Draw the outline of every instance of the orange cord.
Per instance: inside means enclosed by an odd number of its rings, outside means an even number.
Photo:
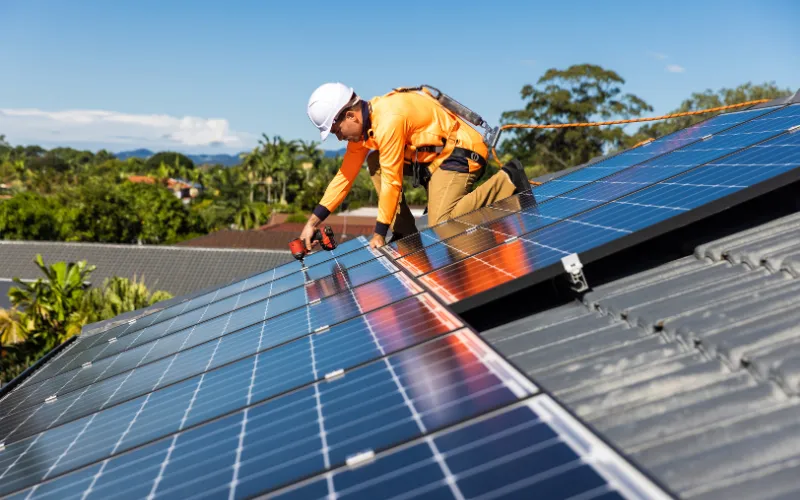
[[[771,99],[760,99],[702,110],[682,112],[654,117],[617,120],[598,122],[571,123],[563,124],[538,124],[534,125],[526,124],[508,124],[500,127],[499,132],[509,129],[553,129],[575,127],[587,127],[653,121],[703,114],[767,102]],[[501,163],[498,156],[495,148],[492,147],[492,154],[499,165]],[[635,148],[652,141],[654,139],[649,139],[632,146]],[[533,181],[528,181],[533,185],[540,185],[541,183]]]

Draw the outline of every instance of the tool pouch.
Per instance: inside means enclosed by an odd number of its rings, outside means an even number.
[[[429,181],[431,177],[427,164],[420,163],[415,160],[412,164],[412,186],[416,188],[417,187],[422,186],[427,189]]]

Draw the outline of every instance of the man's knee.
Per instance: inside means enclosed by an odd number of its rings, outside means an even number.
[[[369,175],[374,176],[378,172],[380,168],[379,157],[380,156],[378,151],[373,151],[368,154],[366,161],[368,167]]]

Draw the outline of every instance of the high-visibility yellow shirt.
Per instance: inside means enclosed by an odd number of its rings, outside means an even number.
[[[381,191],[378,195],[378,213],[375,231],[384,235],[394,218],[402,189],[404,162],[410,162],[417,153],[416,161],[431,164],[427,167],[432,175],[456,146],[476,152],[484,158],[488,158],[488,151],[480,133],[456,115],[443,107],[429,94],[415,91],[407,92],[392,91],[385,95],[372,98],[362,110],[365,131],[363,141],[349,142],[340,169],[329,184],[315,212],[322,219],[338,207],[349,192],[356,177],[370,150],[378,150],[381,169]],[[421,146],[444,147],[440,152],[415,152]],[[468,158],[470,173],[479,170],[481,165]]]

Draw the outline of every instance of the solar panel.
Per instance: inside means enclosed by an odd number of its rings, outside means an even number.
[[[339,349],[316,349],[317,335],[309,336],[306,344],[290,343],[280,355],[271,352],[272,365],[260,356],[203,375],[114,408],[5,446],[0,493],[9,493],[51,478],[57,478],[45,489],[62,495],[92,477],[91,492],[104,499],[119,495],[147,495],[148,490],[135,489],[149,483],[149,492],[181,498],[214,491],[225,494],[235,488],[236,497],[268,490],[345,463],[366,450],[380,450],[511,403],[536,391],[525,379],[511,380],[500,358],[481,344],[469,331],[462,329],[349,370],[322,371],[343,366],[338,358]],[[35,457],[33,466],[24,460],[25,456]]]
[[[331,275],[343,266],[352,267],[378,256],[374,250],[361,248],[352,249],[354,243],[362,243],[366,240],[362,239],[349,241],[331,252],[318,252],[308,255],[305,268],[300,267],[300,263],[291,263],[237,282],[200,296],[184,303],[180,303],[141,319],[134,320],[94,335],[83,344],[81,350],[102,344],[111,338],[117,338],[145,329],[157,332],[167,329],[176,330],[187,325],[194,317],[212,317],[231,309],[238,304],[239,307],[253,302],[303,285],[308,281]],[[294,273],[279,276],[279,270],[288,267],[298,267]],[[180,315],[185,318],[181,321],[168,321]],[[325,254],[318,258],[317,254]]]
[[[784,110],[784,117],[791,114],[789,125],[778,136],[701,166],[683,168],[678,175],[639,189],[589,210],[519,236],[508,235],[504,243],[479,252],[422,276],[420,280],[447,303],[461,302],[489,290],[496,294],[503,292],[496,287],[526,276],[525,286],[563,271],[561,258],[581,252],[581,261],[588,262],[624,246],[635,243],[669,229],[668,225],[658,226],[661,222],[675,227],[714,212],[713,202],[720,200],[728,205],[738,202],[797,179],[800,165],[800,135],[788,130],[800,124],[800,106]],[[517,214],[512,218],[522,230],[536,226],[522,223],[527,218],[537,220],[537,215]],[[489,296],[485,295],[456,308],[472,307]],[[763,138],[762,133],[750,131],[747,136]]]
[[[533,189],[536,199],[540,203],[643,162],[696,142],[709,135],[715,134],[777,109],[775,107],[754,110],[735,112],[720,115],[669,135],[637,148],[627,150],[601,161],[593,163],[571,173],[547,182]],[[534,206],[533,196],[522,199],[523,207],[513,207],[514,203],[509,198],[462,216],[447,221],[387,245],[386,249],[392,257],[399,258],[442,240],[455,236],[474,226],[505,216],[504,211]]]
[[[607,176],[629,167],[670,152],[696,142],[706,136],[719,133],[729,128],[751,120],[775,109],[776,108],[762,108],[753,110],[737,111],[719,115],[663,137],[637,148],[626,150],[607,159],[590,164],[583,168],[551,180],[533,188],[537,200],[544,201],[586,184]]]
[[[547,395],[542,394],[498,411],[489,413],[449,429],[431,434],[370,458],[362,464],[346,466],[280,490],[272,497],[280,500],[337,498],[350,499],[371,499],[397,496],[403,498],[604,498],[668,498],[662,491],[649,485],[645,478],[583,427]]]
[[[80,344],[49,364],[32,382],[36,383],[78,368],[87,362],[93,362],[148,343],[168,335],[185,333],[186,329],[193,327],[197,330],[212,331],[229,325],[229,319],[235,325],[242,318],[250,317],[254,310],[265,309],[272,315],[306,302],[303,285],[313,287],[311,300],[317,300],[346,288],[344,281],[356,286],[377,279],[397,270],[385,257],[375,260],[377,252],[369,254],[373,260],[360,265],[366,259],[364,255],[346,260],[356,251],[323,264],[330,275],[323,279],[307,280],[300,274],[300,286],[274,294],[271,287],[283,280],[278,280],[256,288],[181,314],[143,328],[123,333],[120,337],[105,335],[88,339],[89,347],[81,348]],[[344,266],[348,263],[355,266],[349,269]]]
[[[535,230],[596,206],[688,169],[785,131],[797,121],[798,105],[784,108],[773,108],[746,112],[749,120],[736,126],[727,121],[725,129],[716,135],[709,133],[688,145],[632,166],[604,169],[591,165],[572,174],[577,174],[583,170],[596,169],[593,173],[582,174],[583,181],[571,182],[574,188],[557,197],[542,201],[536,192],[537,205],[533,196],[523,194],[433,227],[406,241],[402,240],[387,248],[389,254],[416,276],[494,246],[507,238]],[[516,221],[504,221],[504,216],[522,211],[536,215]],[[610,174],[591,182],[583,180],[600,176],[599,172]],[[430,252],[433,262],[426,263]],[[707,127],[707,131],[724,127]],[[440,260],[456,256],[449,262]],[[477,230],[471,237],[464,234]],[[440,246],[431,251],[431,246]]]
[[[165,357],[154,363],[149,363],[132,370],[93,383],[82,388],[41,398],[26,398],[0,418],[0,440],[9,443],[81,417],[101,409],[116,405],[164,386],[164,379],[169,372],[168,381],[177,376],[186,375],[181,370],[183,366],[190,366],[196,371],[200,362],[214,356],[224,335],[245,326],[262,323],[264,331],[268,333],[289,323],[298,336],[341,322],[422,291],[417,285],[401,275],[394,274],[384,278],[327,298],[312,305],[306,305],[287,314],[277,317],[277,321],[264,318],[270,314],[266,309],[255,316],[240,319],[235,325],[232,313],[227,321],[227,327],[221,330],[193,329],[171,337],[164,354],[172,354],[179,350],[185,352],[177,356]],[[9,406],[15,401],[16,393],[32,386],[23,386],[8,397]],[[150,347],[151,351],[159,348],[157,342]],[[189,351],[185,350],[203,344],[200,348]],[[178,366],[172,367],[180,359]],[[209,369],[207,364],[202,371]]]

